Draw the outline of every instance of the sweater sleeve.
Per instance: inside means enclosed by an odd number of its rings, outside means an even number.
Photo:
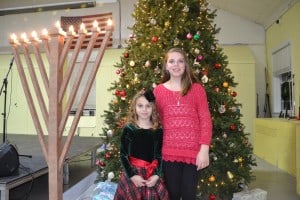
[[[208,105],[208,102],[206,92],[204,88],[199,84],[196,85],[200,86],[196,88],[198,89],[194,91],[196,96],[197,96],[197,109],[200,126],[201,131],[199,143],[208,145],[211,143],[212,133],[212,121]]]
[[[127,125],[126,125],[123,130],[123,132],[121,138],[120,155],[120,160],[124,170],[125,174],[130,178],[138,173],[132,168],[130,164],[129,157],[131,150],[131,137],[132,129]]]

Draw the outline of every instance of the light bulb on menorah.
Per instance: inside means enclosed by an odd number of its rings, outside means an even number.
[[[95,78],[106,48],[112,34],[113,28],[112,20],[109,19],[103,31],[99,28],[97,20],[93,22],[93,27],[90,32],[85,28],[85,24],[81,24],[77,34],[74,30],[72,24],[67,32],[62,29],[59,20],[51,30],[43,29],[40,34],[33,30],[29,38],[26,33],[22,33],[20,37],[15,34],[11,34],[9,41],[12,48],[18,72],[37,134],[46,160],[49,168],[49,174],[52,178],[49,181],[49,199],[61,199],[62,193],[62,186],[61,171],[68,151],[78,124],[84,106]],[[79,101],[78,107],[65,141],[61,139],[63,135],[68,118],[80,85],[82,86],[82,80],[83,74],[87,72],[86,68],[95,45],[99,37],[103,37],[100,46],[97,50],[96,56],[89,74]],[[66,91],[78,57],[79,53],[83,48],[84,41],[88,35],[90,37],[86,48],[82,51],[83,57],[80,63],[79,70],[75,77],[69,93],[67,95]],[[74,50],[70,48],[75,38],[76,38]],[[28,74],[25,73],[24,66],[28,67]],[[34,60],[36,61],[38,68],[34,68]],[[40,78],[36,75],[37,69],[40,73]],[[67,63],[66,61],[67,55],[71,55]],[[43,52],[46,55],[44,60],[42,56]],[[41,87],[46,91],[43,94]],[[32,100],[34,95],[37,101]],[[45,139],[45,135],[48,135],[48,140]],[[30,80],[32,87],[28,86]],[[42,115],[38,115],[38,109]],[[22,54],[24,59],[20,58]]]

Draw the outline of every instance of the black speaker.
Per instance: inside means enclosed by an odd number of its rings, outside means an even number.
[[[19,157],[18,153],[16,149],[12,144],[5,142],[0,147],[0,177],[3,177],[12,175],[19,170]]]

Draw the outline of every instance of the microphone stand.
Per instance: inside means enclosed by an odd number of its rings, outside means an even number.
[[[7,122],[6,115],[6,109],[7,93],[7,83],[8,85],[7,79],[12,67],[14,61],[14,57],[13,57],[10,63],[10,66],[8,71],[4,79],[3,78],[3,82],[0,92],[0,97],[3,91],[4,95],[4,107],[2,115],[3,115],[3,143],[5,143],[6,139],[6,126]]]
[[[6,109],[7,93],[7,86],[8,82],[7,79],[12,67],[14,61],[14,57],[13,57],[10,63],[9,69],[4,79],[3,80],[3,84],[0,91],[0,97],[3,91],[4,95],[4,110],[2,114],[3,116],[3,143],[5,143],[7,138],[6,135],[7,134],[6,131],[7,122],[6,115]],[[18,154],[18,157],[23,157],[32,158],[32,155],[24,155]]]

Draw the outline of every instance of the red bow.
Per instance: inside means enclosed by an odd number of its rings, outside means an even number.
[[[146,179],[147,179],[151,176],[152,176],[154,171],[158,165],[158,161],[156,159],[151,162],[151,163],[134,157],[129,157],[129,158],[131,165],[138,167],[142,167],[146,169]]]

